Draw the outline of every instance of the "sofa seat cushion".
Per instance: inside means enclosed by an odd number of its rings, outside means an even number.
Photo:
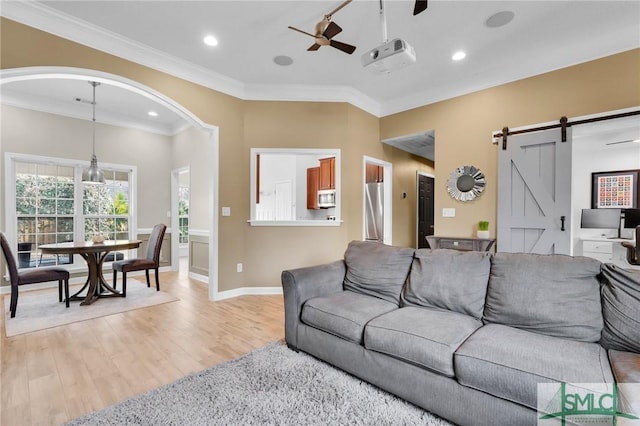
[[[422,306],[430,308],[437,308],[457,312],[471,316],[479,320],[482,316],[484,307],[490,270],[490,253],[473,251],[467,252],[455,250],[443,249],[432,250],[426,249],[420,249],[415,252],[412,267],[401,297],[401,306]]]
[[[550,336],[566,338],[584,342],[598,342],[603,328],[603,321],[600,294],[600,262],[592,258],[561,255],[547,255],[516,253],[496,253],[491,260],[491,269],[483,318],[484,322],[506,325]]]
[[[364,328],[369,321],[385,313],[398,309],[396,304],[374,297],[364,295],[349,291],[344,291],[326,296],[309,299],[303,306],[301,317],[302,322],[308,325],[322,330],[355,343],[362,344]]]
[[[351,241],[344,255],[344,260],[347,267],[344,283],[344,289],[358,293],[373,296],[398,304],[403,286],[409,273],[415,249],[390,246],[376,242],[368,241]]]
[[[474,333],[463,343],[454,356],[454,362],[457,379],[461,384],[528,407],[537,410],[537,383],[613,383],[613,378],[606,351],[599,344],[583,342],[547,336],[501,325],[490,324],[482,327]]]
[[[468,316],[455,312],[417,307],[405,307],[380,316],[372,320],[365,328],[364,343],[367,349],[383,353],[421,366],[449,377],[454,377],[453,353],[475,330],[482,326],[481,322]]]

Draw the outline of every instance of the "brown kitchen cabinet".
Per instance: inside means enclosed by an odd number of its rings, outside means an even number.
[[[319,189],[320,171],[320,167],[315,167],[311,168],[307,168],[307,209],[319,209],[318,204],[318,197],[317,193]]]
[[[384,170],[383,166],[367,163],[366,166],[366,183],[374,183],[383,182],[383,174]]]
[[[320,164],[319,171],[319,189],[322,190],[331,189],[335,189],[335,157],[331,157],[318,160]]]

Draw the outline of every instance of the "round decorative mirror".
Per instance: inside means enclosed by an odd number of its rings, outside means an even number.
[[[470,201],[475,199],[484,191],[486,182],[485,177],[481,170],[474,166],[468,165],[455,169],[449,176],[447,182],[447,190],[451,197],[460,201]]]

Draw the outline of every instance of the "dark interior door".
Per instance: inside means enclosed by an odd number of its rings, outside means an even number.
[[[435,178],[423,175],[418,175],[418,241],[417,248],[430,248],[425,237],[434,234],[434,196],[433,191]]]

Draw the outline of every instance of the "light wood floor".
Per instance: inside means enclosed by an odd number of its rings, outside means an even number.
[[[170,382],[186,375],[234,358],[284,337],[283,296],[245,296],[218,302],[208,302],[206,284],[189,279],[184,275],[172,272],[160,273],[161,289],[177,296],[179,301],[8,338],[4,330],[4,303],[2,303],[0,350],[1,357],[0,376],[0,422],[1,426],[59,424]],[[109,303],[107,298],[95,303]],[[20,315],[20,304],[16,315]]]

